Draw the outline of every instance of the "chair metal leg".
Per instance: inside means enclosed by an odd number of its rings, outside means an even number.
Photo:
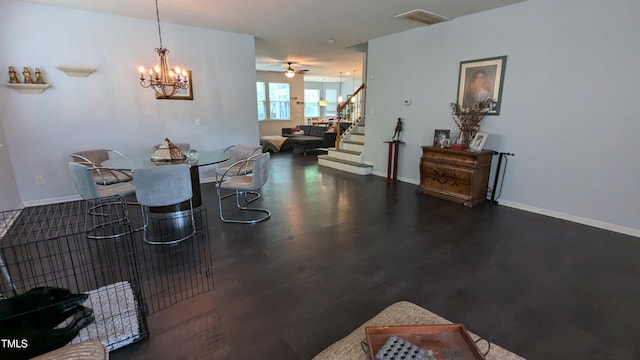
[[[167,245],[176,244],[192,237],[196,234],[196,227],[193,207],[191,205],[189,210],[180,211],[175,213],[163,215],[154,219],[151,214],[148,207],[141,206],[142,219],[143,223],[142,229],[144,242],[151,245]],[[187,225],[184,222],[186,216],[185,212],[189,212],[187,222],[191,222],[191,230],[185,235],[176,239],[162,240],[158,240],[158,235],[161,238],[177,233],[182,235]],[[154,231],[149,231],[151,226]],[[151,232],[153,237],[149,236]],[[152,222],[156,222],[155,226]]]
[[[104,201],[97,199],[98,204],[93,206],[88,209],[88,213],[92,218],[92,227],[87,230],[86,237],[93,240],[115,239],[128,234],[131,232],[126,201],[112,201],[112,199]],[[109,218],[112,220],[102,221],[95,221],[101,218]]]
[[[240,205],[240,197],[242,196],[245,200],[245,205],[255,200],[261,196],[251,199],[247,199],[247,193],[260,195],[258,192],[252,191],[243,192],[236,190],[233,193],[222,196],[220,186],[217,186],[217,191],[220,215],[220,219],[224,222],[233,223],[252,224],[266,220],[270,218],[271,214],[269,210],[261,208],[252,208]],[[236,195],[236,204],[238,209],[248,211],[261,212],[267,215],[260,218],[244,220],[242,219],[235,219],[225,218],[223,213],[222,204],[222,200],[232,195]]]
[[[255,196],[254,197],[250,199],[247,199],[247,203],[250,203],[261,198],[261,194],[259,192],[255,191],[247,191],[246,194],[250,194]],[[237,194],[234,190],[234,192],[224,195],[223,195],[222,199],[225,199],[232,196],[237,195]]]

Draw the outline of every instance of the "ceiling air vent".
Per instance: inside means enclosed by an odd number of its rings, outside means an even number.
[[[420,9],[416,9],[394,16],[397,18],[402,18],[422,23],[428,25],[430,25],[450,20],[449,18],[424,10]]]

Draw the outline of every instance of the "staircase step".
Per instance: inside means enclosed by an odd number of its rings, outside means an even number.
[[[349,134],[348,141],[352,141],[363,142],[364,144],[365,138],[363,135],[359,135]]]
[[[359,145],[363,145],[366,143],[357,141],[349,140],[347,141],[343,141],[340,143],[345,144],[350,144]]]
[[[337,150],[333,149],[331,149],[332,152],[344,153],[345,154],[361,156],[361,152],[357,151],[342,149]]]
[[[332,149],[328,151],[328,155],[331,157],[348,161],[357,162],[357,163],[361,162],[362,157],[362,153],[361,151],[357,151],[344,149],[336,150]]]
[[[328,155],[318,155],[318,165],[333,168],[339,170],[356,174],[361,175],[371,175],[373,166],[369,165],[360,163],[341,159],[335,158]]]
[[[355,151],[356,152],[363,153],[364,151],[364,143],[352,142],[346,142],[342,141],[340,145],[341,146],[341,150]]]

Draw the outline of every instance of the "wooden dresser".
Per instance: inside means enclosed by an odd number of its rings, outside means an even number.
[[[489,150],[478,152],[451,150],[447,148],[440,148],[429,146],[422,146],[423,152],[420,164],[420,184],[417,192],[463,204],[469,208],[486,201],[487,190],[493,152]]]

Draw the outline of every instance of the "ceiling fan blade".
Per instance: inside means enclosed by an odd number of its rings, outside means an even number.
[[[306,72],[310,71],[306,69],[304,70],[295,70],[295,73],[298,74],[306,74]]]

